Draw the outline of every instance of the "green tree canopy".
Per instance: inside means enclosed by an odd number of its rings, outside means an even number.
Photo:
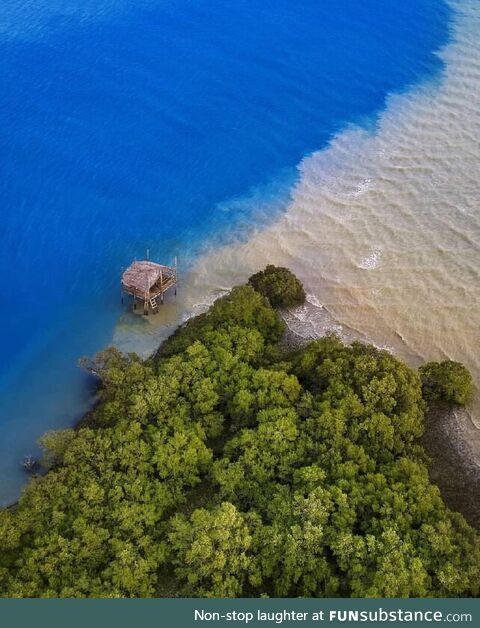
[[[298,279],[289,269],[272,265],[268,265],[265,269],[256,273],[249,278],[248,283],[258,292],[268,298],[273,307],[291,307],[303,304],[306,297],[302,283]]]
[[[285,326],[267,298],[249,286],[242,286],[217,301],[208,312],[182,325],[152,360],[145,360],[109,349],[83,364],[99,378],[99,403],[76,429],[50,432],[43,437],[45,474],[32,479],[16,506],[0,511],[0,595],[12,597],[142,597],[171,595],[214,596],[337,596],[374,597],[477,596],[480,582],[480,540],[463,518],[446,507],[437,487],[431,483],[419,439],[423,432],[425,397],[458,404],[469,400],[472,379],[458,363],[429,363],[416,372],[386,352],[356,342],[347,347],[336,337],[321,338],[289,353],[278,344]]]
[[[170,543],[171,561],[176,574],[183,586],[181,592],[186,595],[192,594],[207,597],[234,597],[241,595],[245,581],[253,566],[253,560],[250,551],[252,540],[246,516],[239,512],[233,504],[226,502],[210,510],[196,509],[188,520],[184,515],[177,515],[172,518],[168,538]]]
[[[472,376],[466,367],[460,363],[450,360],[446,360],[441,362],[429,362],[419,368],[420,375],[422,380],[422,388],[423,394],[428,403],[439,402],[444,403],[450,406],[466,406],[473,398],[474,390]]]

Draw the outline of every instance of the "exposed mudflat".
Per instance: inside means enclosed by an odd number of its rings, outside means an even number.
[[[443,497],[449,508],[462,514],[471,525],[480,529],[480,432],[467,411],[458,409],[452,410],[438,408],[429,412],[426,417],[425,432],[421,442],[431,460],[429,468],[432,481],[439,486]],[[308,332],[308,327],[293,329],[288,325],[282,343],[285,349],[293,349],[314,339]],[[284,312],[284,318],[288,324],[288,312]]]
[[[475,426],[467,412],[458,410],[436,410],[429,413],[426,420],[426,432],[421,442],[431,459],[430,472],[432,481],[438,485],[446,503],[451,509],[462,513],[470,524],[480,529],[480,430]]]

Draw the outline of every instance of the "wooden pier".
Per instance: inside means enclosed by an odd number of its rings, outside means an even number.
[[[176,260],[174,268],[162,265],[147,260],[145,261],[135,261],[123,272],[121,281],[122,291],[122,301],[124,294],[130,295],[133,299],[133,309],[136,309],[137,302],[143,303],[143,315],[148,315],[151,307],[153,313],[157,313],[159,304],[163,304],[165,294],[170,288],[174,288],[175,294],[177,290],[177,273]]]

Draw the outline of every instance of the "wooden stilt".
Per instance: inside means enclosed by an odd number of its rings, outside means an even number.
[[[174,278],[175,282],[174,287],[174,293],[176,297],[177,295],[177,283],[178,279],[177,260],[177,256],[175,256],[174,261]]]

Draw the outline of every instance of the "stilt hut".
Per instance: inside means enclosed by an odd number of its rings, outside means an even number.
[[[165,292],[173,287],[176,295],[177,275],[176,260],[174,268],[162,265],[147,260],[145,261],[134,261],[123,273],[121,282],[122,286],[122,298],[124,293],[133,297],[133,306],[135,310],[137,302],[140,301],[143,305],[143,311],[145,315],[148,315],[150,307],[154,313],[158,313],[158,302],[163,303]]]

